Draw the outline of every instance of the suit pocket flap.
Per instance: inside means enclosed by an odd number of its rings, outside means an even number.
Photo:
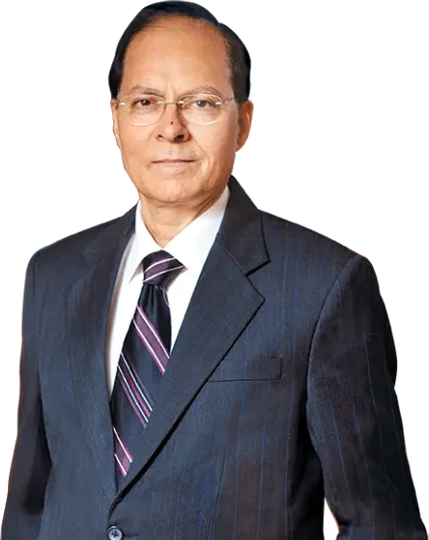
[[[208,380],[208,382],[243,380],[275,380],[281,378],[282,370],[282,358],[258,358],[260,359],[248,361],[244,360],[240,361],[236,359],[232,360],[223,360]]]

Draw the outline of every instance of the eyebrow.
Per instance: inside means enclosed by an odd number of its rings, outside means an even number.
[[[196,94],[199,93],[205,93],[214,94],[224,99],[223,93],[213,86],[209,85],[200,85],[180,94],[183,96]],[[156,96],[164,97],[163,92],[154,88],[137,85],[133,85],[127,93],[138,92],[145,94],[158,95]]]

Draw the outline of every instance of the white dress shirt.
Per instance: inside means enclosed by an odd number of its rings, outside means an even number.
[[[172,329],[171,336],[171,350],[172,350],[191,297],[211,247],[221,224],[230,194],[228,185],[213,205],[184,228],[163,248],[158,245],[149,232],[141,216],[139,201],[136,209],[135,230],[124,252],[117,276],[111,304],[106,343],[107,374],[109,391],[112,392],[120,353],[141,292],[143,277],[142,261],[146,255],[162,249],[166,251],[182,263],[185,267],[170,284],[167,289],[167,294],[170,307]]]

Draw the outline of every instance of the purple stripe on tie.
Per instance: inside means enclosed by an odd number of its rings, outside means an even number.
[[[119,436],[115,428],[113,428],[115,436],[115,458],[117,462],[118,468],[121,474],[125,477],[128,471],[132,461],[131,455],[123,442]]]
[[[183,265],[180,265],[175,267],[166,269],[162,271],[155,273],[149,277],[145,278],[143,282],[144,283],[146,283],[161,275],[177,270],[183,268]]]
[[[121,378],[120,383],[124,392],[128,399],[128,401],[130,405],[133,409],[142,425],[146,428],[148,421],[147,423],[139,410],[136,406],[134,400],[129,396],[126,384],[124,383],[122,379]]]
[[[149,332],[153,335],[159,345],[161,349],[160,356],[165,356],[167,360],[170,356],[162,340],[159,335],[157,330],[150,319],[138,304],[137,306],[135,317],[136,323],[139,328],[145,335]],[[144,331],[147,327],[148,332]]]
[[[146,283],[152,280],[156,277],[163,274],[177,270],[178,270],[184,267],[185,266],[181,264],[177,264],[173,267],[169,267],[171,266],[167,263],[165,263],[161,265],[154,269],[149,272],[144,272],[144,278],[143,283]]]
[[[122,361],[127,369],[129,371],[135,382],[136,386],[142,389],[143,399],[147,400],[146,403],[151,412],[154,404],[154,403],[147,389],[139,377],[137,373],[129,362],[125,356],[123,352],[121,352]]]
[[[132,401],[136,406],[141,413],[144,418],[146,422],[148,422],[152,409],[147,406],[147,400],[140,388],[136,387],[135,383],[126,368],[120,365],[120,373],[123,381],[127,388],[128,392],[128,399],[132,398]]]
[[[150,265],[148,266],[146,270],[149,270],[157,266],[166,262],[174,260],[174,257],[170,256],[170,257],[165,258],[158,261],[154,262]]]
[[[144,278],[143,283],[147,282],[149,280],[153,279],[154,276],[169,269],[169,265],[171,264],[172,259],[168,259],[161,261],[158,264],[154,264],[149,267],[144,273]]]
[[[124,455],[124,458],[128,460],[130,463],[134,460],[133,459],[129,450],[119,435],[115,427],[113,427],[113,429],[115,437],[115,444],[119,449],[120,447],[120,453]]]
[[[123,464],[118,456],[115,451],[115,458],[117,465],[118,470],[119,470],[123,477],[125,477],[128,471],[126,464]]]
[[[133,460],[131,454],[126,445],[119,434],[116,428],[113,425],[113,432],[115,436],[115,450],[118,456],[121,460],[121,463],[123,463],[127,460],[130,464]]]
[[[145,413],[132,391],[120,366],[117,366],[121,374],[120,381],[122,387],[129,402],[136,414],[136,415],[143,426],[146,427],[149,420],[149,418]]]
[[[161,372],[164,373],[169,359],[169,354],[164,345],[156,329],[147,316],[140,307],[137,307],[133,321],[137,334],[140,339],[151,355]]]
[[[126,360],[124,355],[122,355],[123,361],[121,364],[121,369],[130,390],[144,412],[145,417],[149,418],[151,414],[152,410],[151,402],[153,403],[149,395],[144,395],[147,391],[144,386],[140,387],[129,364]]]

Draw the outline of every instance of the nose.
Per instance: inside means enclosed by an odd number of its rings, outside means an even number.
[[[181,123],[183,122],[183,121],[179,106],[175,101],[167,101],[165,105],[163,115],[161,116],[161,120],[167,120],[169,124],[172,121],[176,120]]]
[[[158,131],[158,135],[170,141],[177,139],[178,137],[185,138],[188,136],[188,131],[177,104],[175,103],[166,103],[164,111],[160,119],[156,125]]]

